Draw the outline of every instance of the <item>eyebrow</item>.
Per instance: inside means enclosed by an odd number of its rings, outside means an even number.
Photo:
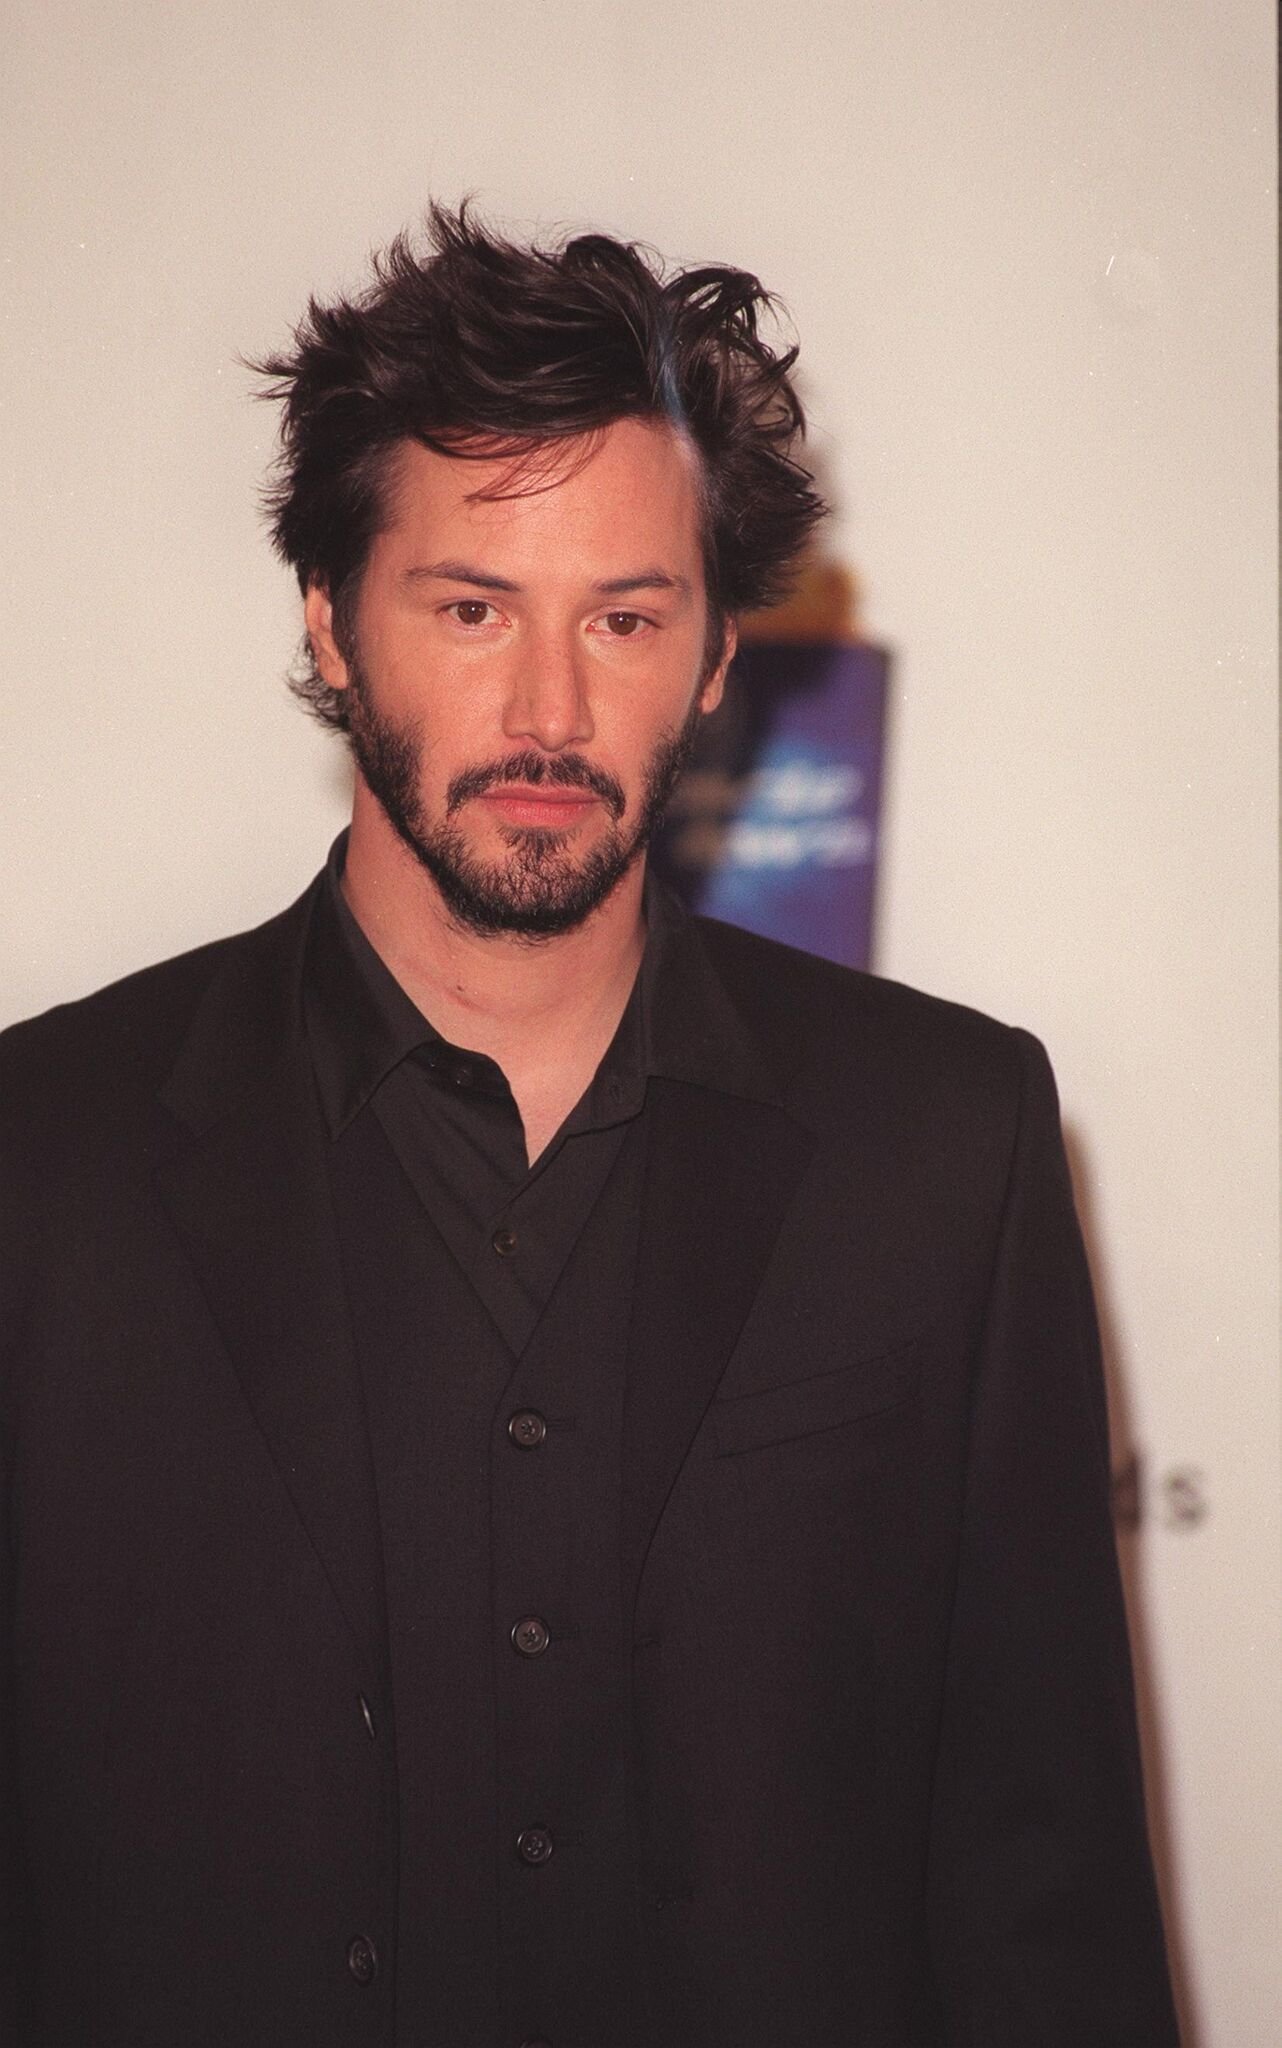
[[[508,593],[520,593],[522,586],[479,565],[451,559],[411,567],[404,572],[405,582],[438,581],[464,584],[471,588]],[[603,597],[624,595],[647,590],[660,591],[670,590],[685,597],[691,594],[689,579],[652,565],[626,576],[600,581],[593,586],[594,593]]]

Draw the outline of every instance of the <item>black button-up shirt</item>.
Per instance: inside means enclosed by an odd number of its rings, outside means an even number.
[[[314,913],[303,994],[365,1402],[382,1532],[400,1839],[395,1935],[396,2040],[420,2048],[467,2048],[507,2038],[621,2039],[633,2007],[635,1843],[628,1801],[630,1652],[620,1582],[623,1423],[633,1305],[655,1106],[670,1083],[759,1098],[771,1088],[760,1059],[683,909],[648,885],[646,953],[616,1034],[583,1096],[532,1168],[512,1090],[495,1062],[447,1041],[424,1019],[365,938],[341,895],[343,841],[338,842]]]
[[[618,1156],[628,1125],[643,1109],[647,1075],[655,1069],[650,1022],[666,932],[680,913],[653,884],[647,891],[648,939],[643,962],[614,1038],[583,1095],[533,1166],[528,1163],[521,1117],[507,1079],[492,1058],[447,1042],[422,1015],[366,938],[341,891],[345,835],[332,848],[312,936],[307,985],[307,1024],[322,1107],[334,1139],[369,1102],[426,1210],[514,1354],[523,1350]]]

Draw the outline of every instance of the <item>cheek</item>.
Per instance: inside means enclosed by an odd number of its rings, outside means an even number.
[[[445,757],[486,744],[484,735],[493,728],[492,691],[485,688],[485,680],[466,664],[451,662],[410,636],[402,636],[395,646],[383,649],[383,658],[375,670],[374,700],[381,714],[403,727],[415,728],[424,760]]]
[[[707,685],[701,684],[699,666],[687,660],[676,661],[647,676],[628,680],[617,688],[602,693],[596,722],[599,735],[612,737],[633,758],[644,760],[662,741],[682,732],[688,721],[701,716]]]

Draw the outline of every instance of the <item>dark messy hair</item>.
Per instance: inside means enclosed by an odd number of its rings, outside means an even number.
[[[592,233],[549,248],[518,246],[487,231],[463,203],[456,212],[432,205],[422,254],[404,234],[373,260],[374,282],[358,296],[310,306],[294,334],[294,349],[250,366],[270,381],[262,395],[283,404],[281,454],[266,496],[276,550],[294,569],[304,592],[315,583],[331,597],[338,643],[349,654],[360,578],[384,518],[396,451],[408,439],[448,455],[512,459],[503,495],[544,488],[562,472],[544,458],[558,441],[596,433],[622,417],[669,421],[699,453],[703,556],[709,611],[708,670],[721,655],[726,617],[781,600],[811,530],[826,508],[790,451],[805,430],[802,408],[790,381],[797,348],[774,352],[758,332],[758,317],[774,305],[754,275],[711,265],[668,274],[651,251]],[[329,688],[306,655],[290,686],[326,725],[346,729],[346,692]]]

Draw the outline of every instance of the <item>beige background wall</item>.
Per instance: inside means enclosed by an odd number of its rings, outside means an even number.
[[[413,217],[426,196],[466,190],[516,224],[591,223],[650,239],[675,257],[739,260],[784,294],[800,328],[817,451],[840,507],[833,544],[859,571],[868,632],[893,650],[895,689],[879,967],[1038,1030],[1055,1055],[1106,1315],[1121,1454],[1140,1453],[1142,1524],[1124,1540],[1137,1618],[1164,1861],[1195,2040],[1207,2048],[1270,2048],[1281,2012],[1282,1652],[1276,1336],[1272,17],[1264,0],[903,0],[649,0],[492,0],[488,7],[417,0],[8,1],[3,119],[6,569],[0,807],[2,1022],[275,909],[310,876],[343,812],[343,762],[288,704],[279,682],[296,634],[294,597],[260,540],[253,499],[272,436],[235,357],[279,342],[307,292],[358,278],[367,249]]]

